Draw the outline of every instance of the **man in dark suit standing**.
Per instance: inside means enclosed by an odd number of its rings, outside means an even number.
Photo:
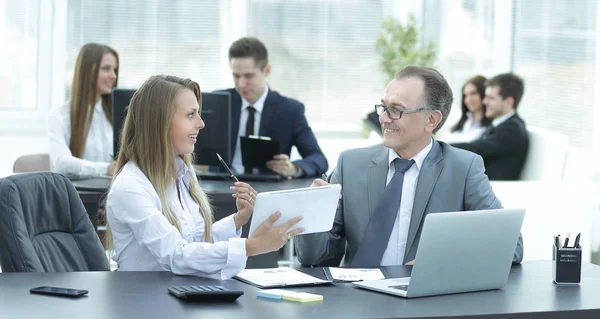
[[[524,121],[516,112],[524,91],[523,80],[516,75],[508,73],[495,76],[486,82],[485,96],[483,102],[487,106],[486,115],[493,122],[484,133],[480,139],[469,143],[457,143],[452,146],[471,151],[482,156],[487,174],[490,180],[519,180],[527,154],[529,145],[528,133]]]
[[[271,66],[268,62],[268,55],[266,47],[260,40],[250,37],[245,37],[234,42],[229,48],[229,60],[235,87],[227,90],[231,95],[231,129],[232,167],[238,172],[250,172],[243,167],[241,158],[240,137],[251,135],[267,136],[274,140],[279,141],[281,153],[266,163],[268,168],[277,174],[287,177],[306,177],[319,176],[327,171],[328,164],[306,119],[304,105],[298,101],[281,95],[277,92],[270,89],[266,80],[270,73]],[[291,162],[289,156],[291,152],[292,146],[296,146],[303,159]]]

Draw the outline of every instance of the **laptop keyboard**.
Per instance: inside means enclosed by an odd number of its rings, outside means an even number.
[[[407,291],[408,287],[408,285],[398,285],[394,286],[388,286],[388,288],[390,288],[400,290]]]

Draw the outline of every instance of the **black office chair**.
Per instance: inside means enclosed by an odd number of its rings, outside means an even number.
[[[37,172],[9,176],[0,180],[0,264],[3,272],[57,272],[80,271],[109,271],[109,263],[99,239],[94,229],[77,191],[67,178],[59,174],[48,172]]]

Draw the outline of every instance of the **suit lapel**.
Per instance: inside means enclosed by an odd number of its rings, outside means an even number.
[[[374,212],[374,211],[378,204],[380,197],[384,190],[386,185],[387,174],[389,166],[388,159],[388,152],[389,152],[387,148],[383,148],[379,154],[373,158],[372,162],[368,168],[368,201],[369,220]]]
[[[269,90],[267,96],[265,100],[262,112],[261,117],[259,132],[259,136],[269,136],[269,132],[267,132],[267,127],[272,127],[270,124],[273,111],[276,106],[277,102],[277,94],[270,89]]]
[[[411,218],[407,240],[405,258],[413,243],[422,220],[426,206],[443,167],[443,157],[441,147],[438,141],[432,140],[433,145],[431,151],[425,159],[419,173],[416,188]]]
[[[241,110],[242,100],[241,102],[241,97],[235,89],[230,89],[231,99],[231,115],[230,119],[231,135],[230,137],[231,141],[230,148],[231,146],[231,157],[235,152],[236,146],[238,139],[239,126]]]

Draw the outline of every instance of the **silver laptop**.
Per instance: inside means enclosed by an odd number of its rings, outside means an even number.
[[[525,209],[499,209],[487,210],[428,214],[425,219],[411,277],[358,282],[352,283],[358,287],[408,298],[504,288],[507,281],[525,213]]]

